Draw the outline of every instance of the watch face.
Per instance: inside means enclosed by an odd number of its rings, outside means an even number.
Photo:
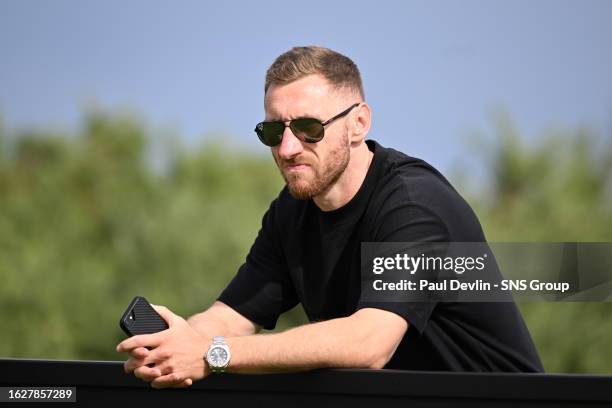
[[[212,348],[209,352],[208,358],[209,364],[210,364],[216,367],[221,367],[225,365],[228,360],[228,354],[226,349],[222,347],[218,346]]]

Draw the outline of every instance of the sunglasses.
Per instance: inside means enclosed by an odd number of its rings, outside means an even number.
[[[286,127],[289,127],[295,136],[300,140],[307,143],[316,143],[323,139],[325,131],[325,126],[347,115],[353,109],[361,103],[356,103],[351,106],[342,112],[328,120],[323,122],[314,118],[297,118],[290,121],[288,125],[282,121],[277,121],[261,122],[256,125],[255,130],[260,140],[264,145],[272,147],[280,144]]]

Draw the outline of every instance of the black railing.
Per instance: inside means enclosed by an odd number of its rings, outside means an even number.
[[[392,370],[318,370],[306,373],[262,375],[237,375],[231,374],[213,375],[187,389],[173,390],[155,390],[147,383],[124,373],[121,362],[97,361],[23,360],[25,359],[0,359],[0,387],[33,386],[76,386],[77,402],[90,406],[96,405],[107,406],[114,403],[135,404],[159,403],[170,404],[211,404],[280,407],[316,407],[345,405],[369,407],[387,406],[420,407],[541,407],[588,407],[593,406],[612,407],[612,377],[588,375],[420,372]]]

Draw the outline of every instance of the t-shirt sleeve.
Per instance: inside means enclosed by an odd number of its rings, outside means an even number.
[[[448,230],[442,220],[428,208],[420,204],[406,200],[391,200],[387,201],[377,219],[376,226],[371,237],[373,242],[397,242],[414,243],[449,242]],[[356,309],[369,308],[376,308],[392,312],[402,317],[421,334],[422,334],[436,304],[435,300],[420,302],[394,300],[389,302],[373,302],[360,299]]]
[[[262,226],[247,256],[246,261],[239,269],[235,276],[219,297],[218,300],[226,304],[251,321],[268,329],[274,329],[278,318],[281,314],[297,305],[298,299],[287,269],[287,265],[280,242],[280,238],[275,218],[276,217],[276,199],[263,217]]]

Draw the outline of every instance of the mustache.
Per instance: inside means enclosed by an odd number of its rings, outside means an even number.
[[[277,164],[281,167],[291,166],[298,165],[306,165],[310,166],[312,164],[308,161],[302,158],[288,159],[290,160],[280,158],[277,158]]]

